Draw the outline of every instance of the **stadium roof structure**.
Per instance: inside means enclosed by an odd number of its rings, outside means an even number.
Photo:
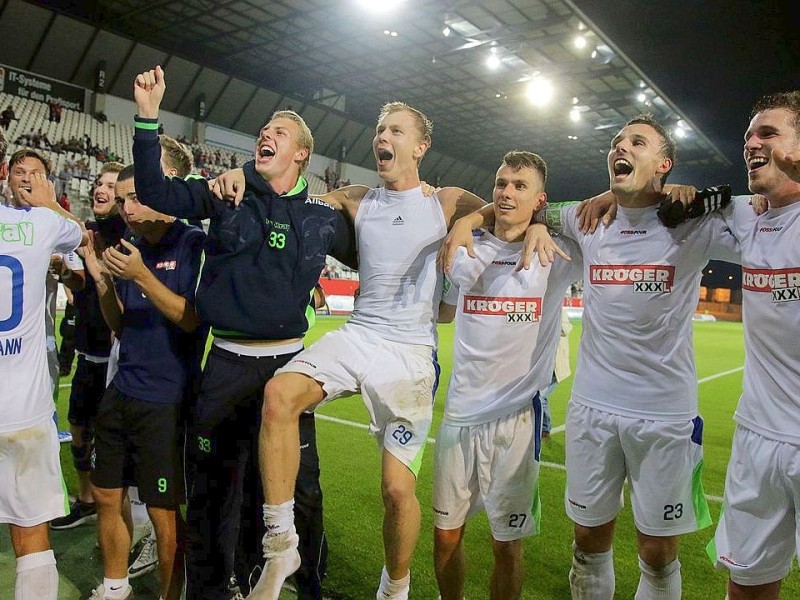
[[[664,125],[685,135],[677,141],[682,166],[728,166],[731,162],[632,61],[569,0],[231,0],[48,2],[27,3],[9,0],[0,15],[0,32],[25,19],[31,44],[1,44],[5,62],[91,88],[97,61],[105,61],[110,93],[129,98],[133,74],[160,62],[169,74],[164,109],[192,116],[198,95],[205,94],[208,122],[254,134],[273,110],[290,107],[304,115],[314,133],[317,153],[336,158],[345,144],[348,162],[373,169],[371,146],[376,115],[384,101],[402,100],[426,112],[434,121],[434,145],[420,167],[424,179],[444,185],[456,184],[488,194],[495,169],[506,150],[530,148],[547,159],[552,183],[577,195],[607,186],[605,159],[611,137],[631,116],[651,111]]]

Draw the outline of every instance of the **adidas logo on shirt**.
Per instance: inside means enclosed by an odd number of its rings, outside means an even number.
[[[404,225],[404,222],[401,216],[398,215],[392,222],[392,225],[396,226],[399,225]]]

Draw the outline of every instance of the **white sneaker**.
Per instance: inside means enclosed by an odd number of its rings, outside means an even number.
[[[93,590],[91,595],[88,600],[107,600],[107,597],[105,593],[105,589],[103,583]],[[132,600],[134,596],[133,593],[133,589],[129,584],[125,593],[120,600]]]
[[[141,550],[133,563],[129,566],[128,573],[129,579],[134,579],[152,571],[158,566],[158,558],[155,533],[151,531],[142,541]]]
[[[152,521],[148,520],[139,524],[134,524],[131,545],[132,553],[139,543],[143,541],[145,537],[155,534],[154,533]]]

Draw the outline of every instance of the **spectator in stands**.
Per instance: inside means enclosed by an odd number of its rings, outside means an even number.
[[[7,108],[0,113],[0,124],[3,128],[8,129],[11,121],[16,119],[16,117],[12,106],[10,104]]]
[[[69,200],[66,191],[63,191],[59,197],[58,200],[59,205],[67,211],[69,212],[71,210]]]
[[[158,545],[161,599],[178,600],[183,584],[183,521],[179,507],[184,498],[183,459],[183,414],[193,380],[199,376],[203,330],[193,305],[204,237],[203,231],[140,204],[134,186],[134,173],[132,165],[120,172],[115,189],[116,201],[134,235],[129,243],[124,237],[119,242],[125,249],[107,248],[101,265],[94,247],[86,247],[86,265],[97,286],[103,316],[120,341],[120,359],[117,372],[102,399],[97,420],[96,466],[91,476],[93,494],[98,511],[98,530],[104,565],[104,582],[93,592],[97,599],[132,598],[126,567],[131,539],[124,515],[125,491],[132,475],[154,525]]]

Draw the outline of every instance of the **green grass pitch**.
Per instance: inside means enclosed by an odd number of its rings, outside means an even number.
[[[329,573],[325,585],[331,597],[358,600],[373,598],[383,560],[381,537],[382,510],[379,481],[380,456],[374,441],[365,430],[368,418],[359,396],[335,401],[319,410],[317,426],[325,501],[325,522],[330,545]],[[696,323],[694,328],[700,408],[705,421],[704,437],[705,457],[704,483],[715,522],[718,516],[734,424],[731,418],[741,390],[741,369],[744,359],[742,328],[740,323]],[[569,599],[567,576],[571,558],[572,527],[563,510],[564,472],[564,440],[562,431],[544,443],[540,481],[543,505],[542,534],[525,542],[525,580],[522,597],[526,599]],[[91,587],[101,581],[102,569],[99,553],[94,547],[94,526],[85,526],[71,532],[53,532],[52,538],[61,569],[61,599],[86,598]],[[438,596],[432,564],[432,515],[431,504],[433,449],[429,445],[421,471],[417,490],[422,509],[422,528],[412,569],[411,599],[435,600]],[[713,527],[682,538],[683,599],[704,600],[725,597],[725,573],[713,570],[703,549],[713,534]],[[484,515],[477,516],[468,523],[466,539],[467,566],[466,599],[488,598],[488,582],[492,564],[489,528]],[[619,517],[615,542],[616,598],[632,598],[639,578],[632,518],[628,504]],[[442,411],[452,364],[452,325],[440,326],[439,358],[443,374],[437,395],[431,437],[435,437]],[[0,598],[11,597],[14,568],[6,532],[0,538]],[[558,386],[550,401],[554,427],[563,424],[572,378]],[[320,318],[309,336],[310,342],[344,323],[344,318]],[[134,582],[138,597],[157,597],[155,580],[152,573]],[[783,598],[800,597],[800,581],[795,568],[783,585]],[[66,445],[62,447],[62,463],[69,490],[74,493],[77,485]],[[62,381],[59,408],[62,425],[66,423],[68,379]],[[571,336],[571,359],[574,368],[581,328],[577,320]]]

